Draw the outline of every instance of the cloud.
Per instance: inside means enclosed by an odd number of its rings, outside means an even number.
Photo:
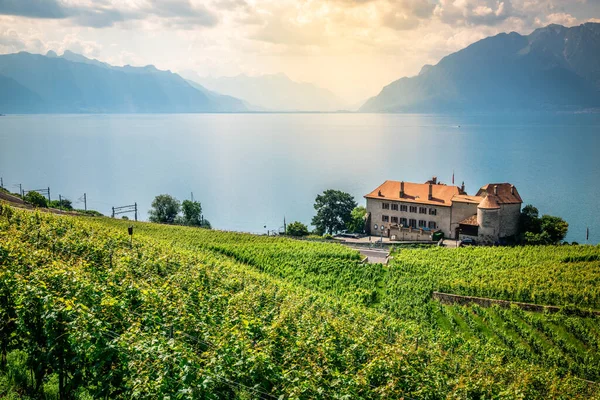
[[[422,20],[431,18],[435,6],[427,0],[391,0],[383,13],[382,22],[387,27],[397,30],[408,30],[413,29],[419,26]]]
[[[0,0],[0,14],[30,17],[35,18],[46,18],[55,19],[66,18],[67,16],[62,4],[60,4],[55,0]]]
[[[440,0],[434,10],[434,15],[438,17],[444,23],[455,26],[475,26],[480,25],[493,26],[502,22],[511,17],[520,17],[513,7],[511,0]]]
[[[548,15],[543,25],[553,24],[557,24],[565,26],[571,26],[579,24],[578,19],[567,13],[554,13]]]
[[[186,29],[199,26],[213,26],[217,24],[218,18],[214,13],[202,5],[194,5],[188,0],[147,0],[130,4],[126,2],[113,2],[105,0],[97,0],[93,2],[68,2],[57,0],[0,0],[0,15],[11,15],[23,17],[49,19],[67,19],[76,25],[97,28],[109,27],[121,22],[141,20],[156,18],[168,26],[176,26]]]

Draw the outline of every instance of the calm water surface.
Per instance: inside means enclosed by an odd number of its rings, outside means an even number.
[[[590,243],[600,243],[600,115],[537,116],[517,117],[350,114],[192,114],[188,115],[46,115],[0,117],[0,175],[9,189],[17,191],[20,182],[26,190],[50,186],[54,199],[60,194],[74,201],[87,192],[88,206],[109,215],[111,207],[137,202],[144,220],[154,195],[168,193],[182,200],[193,194],[202,204],[205,216],[219,229],[259,232],[283,226],[283,218],[310,223],[315,195],[326,189],[335,188],[352,193],[360,204],[364,204],[363,196],[387,179],[423,182],[434,175],[449,184],[454,170],[456,183],[465,182],[468,192],[474,194],[480,186],[490,182],[510,182],[516,185],[525,202],[535,204],[541,212],[561,216],[570,224],[568,239],[584,242],[586,227],[590,227]]]

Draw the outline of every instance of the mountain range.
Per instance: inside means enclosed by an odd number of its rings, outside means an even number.
[[[240,75],[228,77],[202,77],[191,71],[182,72],[182,76],[194,81],[211,90],[245,100],[262,111],[335,111],[345,108],[345,103],[329,90],[321,88],[309,83],[296,82],[292,80],[283,73],[257,76]]]
[[[568,28],[556,24],[538,29],[526,36],[514,32],[486,38],[443,58],[436,66],[426,65],[417,76],[402,78],[386,85],[378,95],[370,99],[360,108],[360,112],[411,112],[415,113],[542,110],[549,111],[580,111],[600,108],[600,23],[587,23],[579,26]]]
[[[180,76],[169,71],[161,71],[153,66],[139,67],[117,67],[67,51],[60,57],[51,50],[46,56],[22,52],[14,54],[0,55],[0,112],[7,113],[144,113],[229,112],[248,111],[248,105],[241,100],[228,96],[215,93],[201,86],[187,81]]]
[[[588,23],[574,27],[552,25],[538,29],[526,36],[514,32],[488,37],[445,57],[435,65],[425,65],[417,76],[402,78],[391,83],[360,107],[359,112],[438,113],[540,111],[600,111],[600,23]],[[0,113],[183,113],[273,111],[335,111],[349,107],[331,92],[308,83],[294,82],[283,74],[252,76],[240,75],[232,77],[202,77],[193,72],[175,73],[160,70],[153,66],[137,67],[128,66],[118,67],[68,51],[61,56],[51,51],[44,55],[22,52],[0,56]]]

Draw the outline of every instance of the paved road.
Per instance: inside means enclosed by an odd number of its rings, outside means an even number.
[[[389,254],[388,250],[382,249],[384,250],[378,249],[353,248],[356,250],[358,250],[363,257],[368,257],[368,263],[385,263],[386,259]]]

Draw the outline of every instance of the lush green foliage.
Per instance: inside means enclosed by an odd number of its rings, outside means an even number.
[[[299,237],[308,236],[309,232],[307,226],[302,223],[298,221],[296,221],[287,225],[286,234],[292,236]]]
[[[156,196],[152,203],[151,202],[152,209],[148,211],[150,221],[158,223],[174,223],[176,218],[180,211],[181,205],[179,201],[173,197],[167,194],[162,194],[157,196]]]
[[[60,392],[62,397],[161,398],[395,398],[598,398],[598,388],[564,374],[580,361],[579,376],[591,376],[593,356],[573,358],[582,351],[565,351],[574,343],[567,334],[554,358],[533,356],[534,335],[530,341],[524,328],[522,336],[486,342],[466,325],[468,307],[443,307],[433,302],[397,304],[404,312],[392,309],[394,292],[382,290],[393,270],[403,269],[405,253],[419,275],[418,253],[425,260],[433,250],[402,250],[388,269],[380,265],[361,265],[358,253],[339,245],[117,220],[64,217],[0,207],[0,350],[5,361],[0,368],[0,397],[10,392],[39,397]],[[558,316],[548,317],[515,312],[515,327],[527,318],[540,319],[541,326],[563,328],[591,349],[598,349],[597,320]],[[399,314],[409,315],[412,308],[431,311],[435,324],[427,324],[423,318],[399,319]],[[565,264],[580,264],[579,252],[557,254]],[[419,285],[430,287],[431,275],[412,280],[413,289]],[[135,224],[134,242],[130,248],[127,226]],[[455,319],[442,319],[446,312],[463,316]],[[521,353],[508,349],[507,343],[516,343]],[[581,253],[593,259],[598,250]],[[460,248],[458,255],[472,250]],[[483,310],[495,314],[505,310]]]
[[[64,198],[63,198],[59,200],[53,200],[49,202],[48,206],[54,208],[68,210],[73,210],[72,204],[71,200]]]
[[[27,192],[23,198],[24,201],[33,205],[37,207],[41,207],[46,208],[48,205],[48,200],[43,195],[39,193],[34,191],[29,191],[31,192]]]
[[[92,216],[96,217],[103,216],[103,214],[95,210],[90,210],[76,209],[75,211],[80,214],[86,215],[88,216]]]
[[[202,208],[200,202],[188,200],[184,200],[181,207],[183,215],[183,224],[191,226],[202,226]]]
[[[316,197],[314,207],[317,213],[312,220],[312,225],[315,226],[317,233],[322,234],[327,233],[332,234],[343,230],[352,218],[351,214],[353,209],[358,205],[350,194],[336,190],[327,190]]]
[[[365,233],[365,220],[367,212],[366,208],[364,206],[360,206],[354,208],[351,213],[351,220],[347,224],[347,231],[354,233]]]
[[[535,245],[556,244],[560,242],[566,237],[568,230],[568,223],[559,217],[544,215],[540,218],[538,209],[531,205],[527,205],[522,210],[520,218],[520,228],[525,243]]]

